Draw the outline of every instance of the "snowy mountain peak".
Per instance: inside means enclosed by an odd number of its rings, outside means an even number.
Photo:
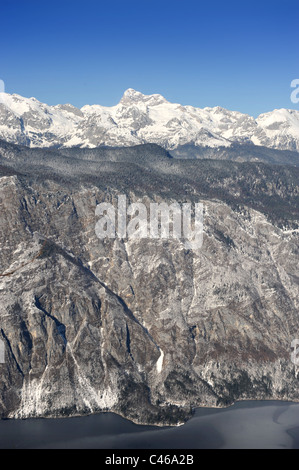
[[[126,105],[130,105],[138,103],[147,103],[148,105],[152,105],[164,103],[167,103],[167,101],[162,95],[158,94],[146,95],[142,93],[131,88],[129,88],[124,92],[123,96],[120,101],[120,104]]]
[[[246,114],[217,107],[203,109],[169,102],[160,94],[147,95],[133,89],[129,88],[116,106],[87,105],[79,109],[70,104],[51,106],[40,102],[34,98],[27,98],[14,94],[0,93],[0,139],[33,147],[66,147],[77,146],[81,147],[114,146],[127,146],[148,143],[155,143],[167,149],[172,150],[184,145],[211,147],[228,147],[236,142],[253,144],[278,149],[299,151],[299,110],[279,109],[261,115],[256,119]]]
[[[124,93],[122,99],[125,100],[131,100],[135,101],[138,100],[144,96],[141,92],[137,91],[132,88],[128,88]]]

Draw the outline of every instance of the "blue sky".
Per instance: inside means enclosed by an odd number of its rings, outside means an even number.
[[[69,102],[79,107],[85,104],[101,104],[109,106],[117,103],[126,89],[130,87],[147,94],[160,93],[170,101],[202,107],[217,105],[254,115],[281,107],[299,109],[299,105],[290,102],[291,81],[299,77],[299,0],[244,1],[142,0],[87,0],[83,1],[69,0],[52,1],[42,0],[1,0],[1,18],[0,39],[1,43],[0,78],[4,80],[7,93],[16,93],[29,97],[34,96],[41,101],[53,104]]]

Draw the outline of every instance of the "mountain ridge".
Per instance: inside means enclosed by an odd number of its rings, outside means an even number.
[[[299,168],[261,163],[169,158],[166,150],[154,145],[118,149],[33,149],[0,142],[0,195],[1,207],[0,230],[0,292],[0,337],[5,349],[5,362],[0,364],[0,418],[18,419],[75,416],[111,411],[140,424],[165,426],[183,424],[191,415],[191,410],[198,406],[223,407],[243,399],[299,401],[297,366],[290,360],[291,344],[298,332],[299,282],[298,274],[299,200]],[[94,210],[100,202],[107,202],[117,208],[119,194],[125,195],[129,204],[143,202],[148,208],[150,203],[204,203],[203,247],[197,251],[186,249],[183,239],[98,238],[95,229],[98,219]]]
[[[259,115],[256,119],[249,115],[219,107],[196,108],[192,106],[169,102],[160,94],[146,95],[130,88],[126,92],[116,106],[86,105],[79,109],[70,104],[47,105],[34,98],[25,98],[16,94],[0,93],[0,138],[7,141],[31,147],[83,147],[92,148],[102,146],[129,146],[147,143],[155,143],[168,150],[173,150],[186,145],[200,146],[209,148],[230,147],[236,143],[243,143],[283,150],[299,151],[299,111],[290,109],[278,109]]]

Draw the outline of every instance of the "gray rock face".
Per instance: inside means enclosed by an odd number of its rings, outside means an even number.
[[[173,162],[162,149],[153,146],[122,150],[104,150],[92,153],[75,150],[64,156],[41,150],[45,160],[30,157],[29,150],[2,144],[0,163],[0,266],[0,337],[5,347],[5,362],[0,365],[0,417],[18,418],[78,415],[112,410],[136,422],[161,425],[182,423],[188,418],[193,406],[223,406],[241,398],[299,400],[299,391],[296,366],[291,361],[291,342],[299,335],[298,214],[299,170],[258,164],[237,164],[233,162]],[[98,239],[95,232],[95,207],[101,201],[116,203],[118,194],[125,194],[129,201],[204,202],[204,244],[198,252],[187,250],[182,240],[142,239]],[[72,166],[67,166],[69,155],[73,152]],[[140,164],[142,152],[148,165]]]

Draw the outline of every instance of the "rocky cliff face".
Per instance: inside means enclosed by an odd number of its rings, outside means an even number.
[[[296,368],[290,358],[292,340],[299,335],[298,211],[299,170],[273,167],[260,164],[239,164],[228,162],[174,162],[156,146],[97,154],[76,154],[68,171],[66,161],[57,162],[55,154],[44,151],[44,159],[23,166],[22,149],[2,146],[0,162],[0,247],[0,337],[5,347],[5,362],[0,365],[0,417],[19,418],[50,416],[67,416],[111,410],[139,423],[156,424],[176,424],[186,421],[193,406],[223,406],[241,398],[299,400],[299,385]],[[197,252],[187,249],[181,240],[98,239],[95,233],[95,208],[102,200],[116,204],[118,194],[125,194],[129,201],[204,202],[204,224],[203,247]],[[136,152],[147,153],[147,166],[137,164]]]

